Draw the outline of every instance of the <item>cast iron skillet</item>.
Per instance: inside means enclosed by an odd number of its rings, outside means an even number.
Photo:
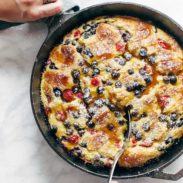
[[[171,19],[165,15],[161,13],[150,8],[145,7],[141,5],[136,4],[124,3],[108,3],[89,7],[82,10],[76,13],[69,13],[69,11],[57,16],[51,18],[46,21],[49,30],[48,35],[42,46],[39,51],[33,68],[31,82],[31,87],[30,91],[32,107],[35,118],[38,125],[43,135],[49,144],[56,153],[72,165],[86,172],[99,176],[104,177],[108,177],[109,173],[109,169],[105,168],[100,168],[94,167],[90,165],[84,164],[81,160],[71,157],[57,142],[53,136],[49,135],[49,126],[44,113],[42,109],[40,97],[40,90],[41,74],[43,70],[45,61],[46,61],[51,50],[67,32],[80,25],[86,21],[95,17],[103,15],[126,15],[138,17],[147,21],[151,21],[155,25],[161,28],[173,36],[174,36],[183,49],[183,32],[182,28]],[[142,167],[130,169],[126,169],[117,167],[114,174],[114,178],[122,179],[127,178],[132,178],[136,177],[145,176],[156,178],[172,180],[176,180],[180,179],[183,175],[183,169],[176,174],[171,174],[163,173],[162,169],[169,164],[179,157],[183,152],[183,137],[166,153],[161,157],[157,160],[153,161]],[[79,10],[78,5],[69,10],[77,11]]]

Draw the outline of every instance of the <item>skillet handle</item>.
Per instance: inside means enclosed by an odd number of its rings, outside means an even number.
[[[74,2],[70,1],[69,6],[69,7],[67,6],[63,9],[67,9],[66,10],[54,16],[46,18],[41,20],[43,22],[47,25],[48,29],[48,34],[50,34],[50,33],[55,31],[58,26],[60,26],[60,24],[61,24],[66,20],[72,16],[74,12],[76,12],[80,10],[80,7],[77,5],[72,3]]]
[[[153,172],[146,176],[153,178],[162,179],[167,180],[176,181],[182,178],[183,176],[183,169],[182,169],[178,172],[176,174],[164,173],[162,169],[158,170],[157,170]]]

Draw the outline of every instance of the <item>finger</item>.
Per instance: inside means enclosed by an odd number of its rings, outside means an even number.
[[[43,0],[43,4],[47,4],[52,3],[58,1],[56,0]]]
[[[31,20],[35,20],[40,19],[46,17],[52,16],[62,11],[62,7],[61,2],[62,1],[58,0],[56,2],[48,4],[40,5],[42,6],[37,6],[32,9],[30,13],[31,15]]]

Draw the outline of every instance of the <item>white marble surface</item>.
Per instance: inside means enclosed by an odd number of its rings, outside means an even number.
[[[56,154],[47,144],[40,133],[33,117],[30,102],[29,89],[31,72],[34,60],[41,45],[47,34],[47,30],[45,26],[37,23],[35,24],[27,24],[0,32],[0,103],[0,183],[87,183],[104,183],[106,180],[84,173],[69,165]],[[183,26],[183,12],[182,14],[183,1],[179,0],[161,0],[157,1],[149,0],[138,0],[133,1],[153,7],[167,14]],[[145,182],[150,183],[167,183],[171,181],[156,180],[149,178],[138,178],[140,179],[125,180],[119,182],[135,183]],[[172,173],[182,168],[183,157],[180,157],[176,162],[167,168],[167,171]],[[97,3],[106,2],[105,0],[93,0],[89,2],[85,0],[74,0],[79,4],[81,8]],[[183,183],[183,179],[176,182],[179,183]]]

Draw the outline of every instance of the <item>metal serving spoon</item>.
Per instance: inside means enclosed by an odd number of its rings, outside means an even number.
[[[126,147],[129,141],[129,139],[131,135],[131,119],[129,110],[128,109],[126,113],[128,117],[128,128],[127,137],[125,137],[124,142],[122,147],[117,153],[115,157],[115,159],[113,163],[112,167],[110,171],[109,180],[108,178],[108,183],[112,183],[112,179],[114,172],[114,171],[116,167],[116,165],[119,159],[123,154]]]

